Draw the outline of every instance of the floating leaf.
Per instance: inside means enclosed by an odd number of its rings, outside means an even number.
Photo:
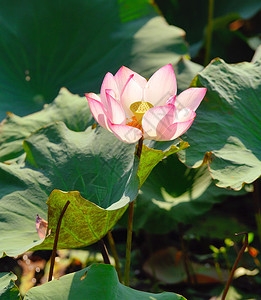
[[[65,201],[70,200],[71,204],[68,209],[68,219],[77,220],[73,225],[64,220],[62,229],[66,232],[60,234],[69,236],[68,232],[74,234],[71,239],[59,240],[58,247],[72,248],[87,245],[100,238],[110,229],[125,210],[127,203],[134,200],[137,194],[139,182],[137,175],[138,161],[134,156],[135,148],[134,144],[129,145],[121,142],[110,133],[101,128],[94,130],[89,129],[85,132],[76,132],[69,130],[62,122],[57,122],[39,130],[25,140],[24,145],[26,156],[26,160],[19,163],[9,165],[0,163],[0,215],[1,251],[10,256],[20,254],[33,247],[42,243],[38,236],[35,226],[35,218],[38,213],[43,219],[47,219],[47,208],[46,201],[51,193],[48,203],[51,215],[55,212],[54,219],[48,219],[52,232],[38,249],[50,249],[53,241],[53,237],[57,222],[57,218]],[[89,209],[92,215],[85,215]],[[99,223],[105,226],[101,230]],[[51,194],[54,189],[59,189],[62,191],[55,191]],[[86,237],[82,236],[86,229]],[[74,233],[78,230],[80,236]],[[89,222],[89,227],[85,224]],[[70,228],[66,228],[68,223]]]
[[[226,64],[223,60],[216,59],[197,76],[193,82],[192,86],[203,86],[208,89],[205,100],[200,106],[197,112],[197,116],[193,125],[184,136],[184,140],[188,141],[190,147],[188,151],[179,152],[180,159],[188,165],[194,167],[198,167],[204,163],[208,164],[211,176],[215,179],[215,183],[221,187],[230,187],[237,190],[241,189],[243,183],[250,183],[257,179],[261,174],[261,140],[260,136],[261,128],[260,118],[261,112],[260,99],[261,91],[261,62],[257,61],[254,63],[243,63],[232,65]]]
[[[95,300],[99,299],[106,300],[131,300],[135,299],[140,300],[150,299],[161,300],[186,300],[185,298],[177,294],[164,292],[166,293],[156,294],[138,291],[123,285],[119,282],[117,274],[113,266],[101,264],[94,264],[89,267],[77,272],[66,275],[57,280],[52,281],[37,287],[30,289],[26,294],[24,300],[40,300],[48,298],[52,299],[63,300],[65,299],[70,300],[79,299],[80,294],[82,299]]]

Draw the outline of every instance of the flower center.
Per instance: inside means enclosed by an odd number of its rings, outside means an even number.
[[[133,113],[135,116],[138,123],[141,124],[141,122],[142,118],[146,111],[147,111],[154,106],[150,103],[145,101],[138,101],[131,104],[130,109]]]

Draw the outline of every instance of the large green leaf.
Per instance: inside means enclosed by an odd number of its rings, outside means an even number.
[[[83,131],[94,122],[91,114],[89,108],[86,98],[79,97],[78,95],[74,95],[65,89],[62,88],[57,98],[50,104],[45,106],[41,111],[24,117],[20,117],[10,113],[4,121],[0,125],[0,161],[8,160],[16,157],[24,153],[23,144],[23,140],[33,132],[43,126],[55,121],[63,121],[69,129],[76,131]]]
[[[184,90],[188,88],[192,81],[195,77],[203,68],[204,67],[200,65],[196,63],[195,63],[184,57],[182,57],[178,62],[173,65],[173,66],[177,80],[177,82],[178,94],[182,92]]]
[[[85,132],[76,132],[69,130],[63,123],[59,122],[42,128],[25,140],[24,145],[26,153],[26,160],[16,164],[0,164],[0,220],[1,242],[1,253],[4,252],[8,255],[17,255],[41,243],[37,235],[35,227],[35,218],[37,213],[46,220],[47,210],[46,202],[51,192],[55,189],[59,189],[65,192],[54,191],[48,200],[51,211],[55,220],[49,220],[52,233],[39,248],[51,248],[55,229],[55,223],[63,205],[68,199],[71,201],[62,228],[65,239],[60,239],[57,246],[70,248],[87,245],[102,237],[115,223],[126,208],[127,203],[134,200],[137,194],[139,182],[137,175],[138,161],[134,156],[135,146],[123,143],[118,140],[110,133],[101,128],[94,130],[90,128]],[[80,191],[81,197],[78,192],[65,193],[69,191]],[[100,229],[99,222],[105,226]],[[69,238],[69,234],[74,235]]]
[[[114,72],[124,64],[147,77],[149,77],[157,68],[170,62],[176,62],[182,55],[187,53],[187,48],[183,38],[184,31],[166,23],[163,18],[155,16],[150,9],[137,10],[136,19],[125,23],[129,5],[137,8],[140,1],[127,0],[120,4],[115,0],[108,1],[104,0],[88,1],[79,0],[51,1],[53,0],[37,1],[18,0],[12,1],[5,0],[1,1],[0,52],[0,120],[8,110],[21,116],[35,111],[42,107],[43,103],[49,103],[57,94],[61,87],[66,86],[72,93],[98,92],[104,75],[107,71]]]
[[[13,300],[17,299],[17,300],[21,299],[19,291],[16,285],[15,284],[16,279],[17,281],[17,277],[15,274],[11,273],[0,273],[0,298],[3,300]]]
[[[138,291],[123,285],[119,282],[116,272],[112,265],[94,264],[89,267],[77,272],[66,275],[62,277],[58,280],[54,280],[41,286],[30,289],[26,294],[24,300],[31,300],[53,299],[60,300],[78,300],[81,294],[81,299],[96,300],[131,300],[135,299],[140,300],[150,299],[169,300],[185,300],[185,298],[177,294],[171,293],[166,293],[156,294]]]
[[[143,144],[141,157],[139,165],[138,174],[140,181],[140,185],[141,187],[155,166],[161,161],[172,154],[176,153],[188,147],[189,145],[188,143],[183,141],[179,139],[175,139],[177,140],[167,142],[147,141],[144,142],[146,145]]]
[[[191,224],[201,216],[210,210],[213,204],[223,201],[226,195],[235,195],[239,193],[219,188],[215,186],[206,166],[195,169],[188,168],[179,161],[176,155],[172,155],[156,166],[142,187],[135,205],[134,222],[134,230],[137,231],[141,229],[153,233],[166,233],[176,229],[178,224]],[[119,223],[123,224],[126,215]]]
[[[181,160],[188,165],[194,167],[198,167],[204,162],[208,164],[211,176],[215,179],[215,183],[221,187],[230,187],[237,190],[241,188],[244,183],[250,183],[257,179],[261,174],[261,125],[260,121],[261,109],[261,64],[260,59],[253,63],[243,63],[232,65],[226,64],[223,60],[216,59],[197,76],[191,86],[203,86],[208,89],[205,100],[200,106],[197,111],[197,116],[193,125],[190,130],[186,133],[184,139],[189,142],[190,146],[189,151],[183,151],[179,153]]]

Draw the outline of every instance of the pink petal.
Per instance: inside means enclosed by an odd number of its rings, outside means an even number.
[[[158,141],[166,141],[173,140],[177,138],[186,132],[190,127],[194,120],[195,119],[193,119],[186,121],[172,124],[158,139]]]
[[[121,105],[118,101],[113,98],[113,94],[114,94],[112,90],[106,90],[107,102],[107,114],[110,119],[112,123],[117,124],[121,124],[125,125],[126,123],[126,116],[124,111]]]
[[[101,101],[105,106],[107,104],[106,89],[108,89],[113,90],[115,94],[114,96],[118,101],[120,96],[116,82],[113,75],[112,74],[108,72],[105,76],[103,81],[102,84],[100,93]]]
[[[126,125],[123,125],[113,124],[109,121],[110,128],[111,130],[118,139],[126,143],[136,143],[142,136],[142,131],[137,128]]]
[[[126,85],[121,96],[121,103],[123,107],[123,108],[129,117],[133,116],[134,115],[132,111],[130,109],[130,105],[135,102],[140,101],[143,99],[143,90],[136,82],[132,77]]]
[[[86,98],[87,98],[90,109],[92,114],[94,118],[101,126],[110,131],[110,129],[108,125],[108,119],[105,113],[106,110],[105,109],[103,105],[100,101],[101,101],[97,95],[91,93],[89,94],[85,94]],[[95,97],[93,96],[95,95]]]
[[[145,89],[144,94],[144,101],[145,101],[149,102],[155,106],[161,106],[165,104],[169,98],[175,96],[177,91],[176,78],[171,64],[169,64],[165,66],[156,71],[149,80]]]
[[[176,114],[174,122],[184,122],[195,118],[196,117],[196,113],[190,108],[183,108],[182,110],[178,110],[177,108],[177,114]]]
[[[116,82],[118,86],[119,91],[120,95],[122,91],[123,91],[124,87],[131,75],[134,75],[133,78],[136,82],[141,88],[145,88],[146,84],[147,84],[147,80],[143,77],[137,73],[128,68],[124,66],[122,66],[115,75],[114,77]]]
[[[177,96],[175,104],[179,110],[180,109],[187,107],[188,107],[194,111],[197,109],[205,95],[207,90],[206,88],[189,88]]]
[[[164,106],[154,107],[148,110],[144,115],[142,119],[142,126],[143,130],[144,138],[149,139],[156,139],[157,141],[157,137],[161,136],[164,131],[171,125],[173,124],[175,119],[176,113],[176,109],[174,105],[166,105]]]
[[[37,232],[40,238],[40,239],[44,239],[46,235],[48,226],[48,222],[42,218],[37,214],[36,217],[36,224],[35,222]]]
[[[175,123],[171,125],[163,132],[161,136],[160,137],[159,135],[157,140],[162,141],[166,141],[173,140],[177,138],[186,132],[190,127],[193,122],[196,115],[194,111],[188,108],[186,108],[182,110],[177,112],[175,119]]]

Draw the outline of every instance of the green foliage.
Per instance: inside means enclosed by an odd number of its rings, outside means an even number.
[[[237,31],[230,30],[229,25],[230,23],[239,19],[249,19],[259,12],[261,8],[261,2],[258,0],[252,0],[248,1],[242,0],[232,0],[230,1],[222,0],[220,1],[214,1],[214,7],[213,18],[214,22],[213,27],[213,35],[211,53],[211,58],[221,57],[232,62],[242,61],[246,54],[251,57],[252,51],[248,45],[244,35]],[[172,24],[186,30],[186,39],[190,45],[189,50],[192,57],[198,56],[199,51],[206,41],[206,30],[208,22],[208,9],[209,1],[203,0],[194,1],[192,0],[155,0],[156,3],[169,24]]]
[[[17,255],[35,246],[39,249],[51,249],[53,244],[57,224],[61,211],[67,200],[71,202],[62,223],[61,237],[58,244],[58,248],[70,248],[79,247],[91,244],[98,240],[111,229],[125,210],[128,203],[136,198],[139,184],[141,185],[157,163],[165,157],[184,148],[187,143],[182,142],[179,149],[176,142],[162,143],[151,142],[155,149],[148,148],[142,153],[140,169],[137,178],[138,159],[134,157],[135,145],[125,144],[116,139],[113,135],[102,128],[94,129],[89,128],[84,132],[71,131],[62,122],[57,122],[39,129],[23,142],[26,155],[26,159],[21,161],[17,164],[0,164],[1,180],[0,184],[1,206],[0,224],[3,235],[2,251],[10,255]],[[46,219],[46,207],[45,203],[47,199],[49,228],[51,232],[43,242],[37,238],[34,222],[37,214]]]
[[[17,300],[21,299],[19,291],[16,285],[15,284],[16,279],[17,281],[17,277],[15,274],[11,273],[0,273],[0,298],[3,300],[13,300],[17,299]]]
[[[86,98],[71,94],[69,91],[63,88],[56,99],[50,104],[45,106],[41,111],[24,117],[20,117],[13,114],[9,113],[7,117],[0,125],[0,161],[4,161],[12,159],[24,153],[23,144],[23,140],[35,131],[43,126],[53,122],[54,121],[63,121],[69,129],[76,131],[84,131],[88,126],[92,125],[94,120],[92,117]]]
[[[154,167],[162,160],[170,155],[175,153],[188,147],[188,143],[185,142],[179,139],[173,141],[167,142],[145,141],[145,143],[149,146],[143,145],[142,150],[142,154],[140,160],[138,172],[138,174],[140,181],[140,186],[142,186],[145,181]]]
[[[205,100],[200,106],[197,112],[197,116],[192,127],[184,136],[184,140],[188,141],[190,145],[189,151],[180,152],[179,156],[183,162],[192,167],[197,167],[207,162],[212,177],[214,178],[216,184],[221,187],[230,187],[237,190],[241,189],[243,183],[251,183],[258,178],[261,174],[260,121],[261,68],[259,60],[254,63],[244,63],[232,65],[226,64],[223,60],[216,59],[196,77],[191,86],[203,86],[208,89]]]
[[[95,231],[83,238],[75,236],[64,240],[60,240],[61,246],[71,248],[92,243],[94,238],[101,238],[116,222],[124,210],[127,203],[134,200],[137,194],[139,182],[137,176],[138,160],[134,157],[135,145],[124,144],[115,138],[108,132],[101,128],[94,130],[90,129],[84,132],[76,132],[69,130],[63,123],[59,122],[42,128],[25,140],[24,145],[27,158],[18,164],[0,164],[0,173],[1,177],[0,188],[1,205],[0,224],[2,235],[1,250],[10,256],[20,254],[40,243],[35,228],[35,218],[37,213],[46,220],[47,207],[46,202],[51,192],[55,189],[59,189],[65,192],[72,191],[79,191],[81,196],[77,193],[65,193],[56,191],[50,196],[49,205],[52,212],[62,208],[64,202],[69,198],[73,204],[68,209],[69,218],[75,219],[77,215],[77,221],[71,232],[77,231],[82,232],[87,223],[86,233],[91,227]],[[47,239],[47,247],[44,242],[42,248],[52,248],[51,243],[54,231]],[[54,220],[49,220],[52,230],[57,222],[58,210]],[[99,225],[99,221],[104,219],[106,226],[102,231]],[[83,216],[88,210],[94,214]],[[55,200],[60,200],[57,204]]]
[[[131,300],[135,299],[140,300],[150,299],[161,300],[187,300],[183,297],[173,293],[167,293],[155,294],[138,291],[125,286],[119,283],[116,271],[111,265],[93,264],[93,265],[78,272],[69,274],[57,280],[52,281],[41,286],[32,288],[25,296],[24,300],[32,300],[36,299],[40,300],[45,299],[54,299],[61,300],[66,299],[70,300],[79,299],[80,294],[82,299],[95,300],[123,300]]]
[[[157,165],[141,188],[141,191],[136,202],[134,218],[134,230],[142,230],[153,233],[166,233],[176,229],[178,224],[190,224],[196,220],[205,213],[209,211],[214,204],[223,201],[226,195],[237,195],[238,193],[216,187],[213,182],[206,166],[194,169],[188,168],[177,159],[176,155],[172,155]]]
[[[177,83],[178,93],[180,93],[186,89],[188,88],[192,81],[199,72],[203,70],[203,66],[193,62],[190,60],[184,57],[182,57],[177,63],[173,65],[173,66],[177,80]]]
[[[123,64],[148,77],[157,69],[171,61],[176,62],[182,55],[187,54],[187,48],[183,39],[184,31],[180,29],[169,25],[160,17],[156,17],[146,3],[141,10],[137,9],[139,1],[128,0],[119,4],[117,0],[108,1],[104,0],[89,1],[75,0],[67,0],[60,2],[50,0],[42,1],[13,1],[12,6],[8,0],[2,0],[0,16],[1,21],[0,38],[1,43],[0,58],[0,120],[4,117],[7,110],[19,115],[24,115],[39,110],[44,103],[50,103],[64,86],[74,93],[98,92],[104,75],[109,71],[115,73]],[[130,22],[125,22],[127,17],[130,6],[137,11]]]

